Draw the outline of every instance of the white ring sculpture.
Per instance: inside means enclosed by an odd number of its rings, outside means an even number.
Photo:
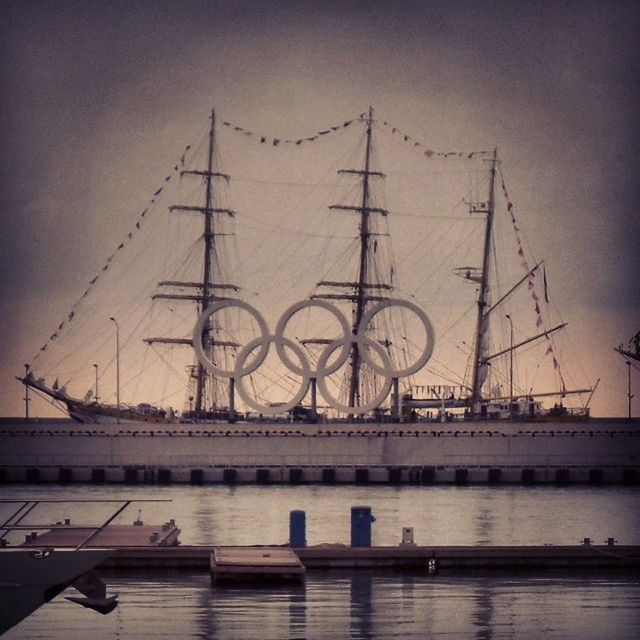
[[[214,302],[201,314],[194,328],[192,343],[198,360],[210,373],[221,377],[234,379],[239,396],[251,408],[264,414],[271,415],[287,411],[299,404],[307,393],[311,378],[317,379],[317,387],[325,401],[333,408],[339,411],[352,414],[364,414],[378,407],[388,395],[394,378],[410,376],[424,366],[431,356],[435,345],[435,334],[431,323],[425,312],[414,303],[401,299],[388,299],[380,302],[366,311],[356,333],[352,333],[351,328],[343,313],[331,303],[317,299],[304,300],[292,305],[283,313],[276,326],[275,333],[271,334],[264,318],[252,305],[240,300],[228,299]],[[425,329],[426,345],[419,358],[412,364],[402,369],[394,369],[390,357],[382,346],[365,335],[366,328],[375,316],[383,310],[394,306],[406,308],[416,314]],[[203,347],[203,339],[209,318],[219,311],[233,307],[245,310],[255,319],[262,335],[252,340],[239,351],[233,370],[223,369],[211,362]],[[360,356],[376,373],[384,377],[385,381],[379,393],[368,403],[356,406],[342,405],[328,391],[326,382],[327,378],[345,364],[354,343],[358,345]],[[318,307],[332,314],[341,326],[343,335],[326,346],[320,355],[316,370],[312,369],[304,352],[298,344],[284,335],[287,325],[296,313],[310,307]],[[263,405],[256,401],[245,388],[243,379],[258,369],[267,357],[271,343],[275,343],[276,351],[283,364],[293,373],[302,378],[300,387],[290,401],[275,406]],[[286,350],[291,349],[299,361],[297,365],[290,357]],[[327,363],[338,348],[342,350],[332,363]],[[377,353],[380,363],[370,356],[371,349]],[[258,352],[249,363],[245,363],[258,346]]]

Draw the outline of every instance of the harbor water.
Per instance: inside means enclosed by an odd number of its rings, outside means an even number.
[[[105,617],[64,600],[66,591],[8,632],[5,638],[86,638],[88,627],[96,638],[355,638],[624,638],[640,638],[640,579],[636,573],[544,571],[540,573],[427,574],[414,571],[309,571],[303,585],[263,589],[211,588],[207,572],[157,571],[109,571],[104,574],[111,592],[119,593],[120,607]],[[640,492],[630,487],[433,486],[429,487],[292,486],[41,486],[16,485],[3,487],[0,496],[5,499],[150,499],[172,501],[134,504],[117,521],[129,524],[139,516],[147,523],[159,523],[175,517],[182,544],[286,544],[290,509],[306,510],[308,544],[349,542],[350,507],[354,505],[369,505],[377,519],[373,526],[373,545],[397,545],[401,540],[401,527],[414,527],[416,543],[424,545],[521,544],[577,544],[587,537],[599,544],[612,536],[619,544],[640,544]],[[111,505],[54,503],[40,505],[31,521],[70,518],[75,523],[98,523],[108,516]]]

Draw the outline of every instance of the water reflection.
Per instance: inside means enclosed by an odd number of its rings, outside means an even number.
[[[363,638],[370,637],[372,630],[372,622],[375,616],[375,610],[372,598],[372,576],[367,570],[352,574],[350,582],[350,612],[351,620],[350,627],[351,631],[350,638]]]
[[[493,594],[490,580],[482,580],[476,587],[473,592],[474,607],[471,618],[472,623],[476,640],[491,640],[493,637]]]
[[[289,637],[293,640],[302,639],[306,637],[306,588],[304,584],[297,588],[292,588],[289,594]]]
[[[510,577],[506,575],[458,576],[445,575],[429,576],[418,573],[372,572],[364,570],[352,572],[335,571],[309,573],[304,584],[269,588],[212,587],[207,573],[128,573],[112,572],[105,575],[111,588],[120,594],[120,607],[106,617],[73,605],[60,596],[4,635],[7,640],[27,638],[85,640],[88,628],[95,638],[151,638],[231,640],[299,640],[370,640],[439,638],[445,640],[474,637],[478,640],[549,637],[561,640],[594,640],[606,637],[628,640],[640,637],[640,586],[636,576],[582,577],[557,575]]]

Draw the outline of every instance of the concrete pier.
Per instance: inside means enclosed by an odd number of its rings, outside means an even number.
[[[312,424],[262,422],[230,425],[223,423],[201,424],[88,425],[66,420],[34,420],[27,422],[3,418],[0,422],[0,483],[141,483],[164,484],[174,483],[279,484],[451,484],[502,483],[567,485],[573,483],[608,484],[637,484],[640,480],[640,420],[596,419],[578,423],[484,421],[469,423],[364,423]]]

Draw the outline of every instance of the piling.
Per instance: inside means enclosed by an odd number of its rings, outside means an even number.
[[[372,524],[375,520],[370,506],[355,506],[351,508],[351,547],[371,547],[372,533]]]
[[[306,515],[305,511],[299,510],[294,510],[290,512],[289,530],[290,534],[289,539],[289,543],[291,547],[298,548],[306,547]]]

